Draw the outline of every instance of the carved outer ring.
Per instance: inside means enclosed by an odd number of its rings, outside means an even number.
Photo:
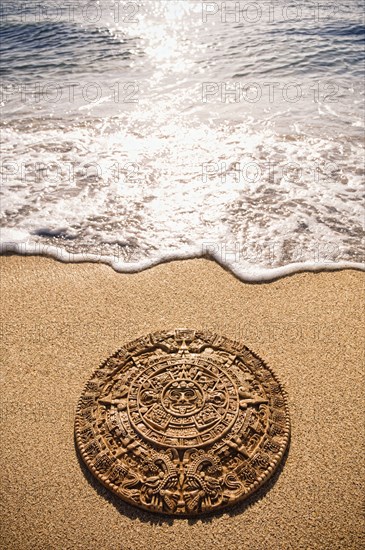
[[[288,401],[288,395],[283,385],[277,375],[267,363],[257,354],[245,346],[250,355],[257,360],[268,370],[280,389],[280,393],[284,402],[283,406],[285,410],[285,426],[283,426],[282,442],[279,450],[273,457],[270,462],[268,467],[262,472],[259,478],[252,483],[248,491],[233,503],[227,505],[223,505],[218,508],[196,513],[180,513],[174,517],[185,517],[200,516],[218,513],[227,508],[241,503],[248,498],[270,479],[278,468],[284,455],[287,450],[290,439],[290,421]],[[91,376],[84,386],[77,405],[74,426],[74,434],[78,452],[84,462],[97,480],[101,482],[106,488],[110,490],[123,501],[127,502],[133,506],[157,514],[172,517],[169,513],[148,508],[130,499],[125,495],[121,496],[119,493],[118,486],[109,480],[105,474],[100,474],[94,466],[92,462],[85,453],[85,445],[80,435],[80,423],[81,401],[87,389]],[[134,341],[128,342],[103,361],[93,370],[92,375],[105,366],[109,359],[116,357],[120,352],[125,350]],[[235,346],[237,342],[225,337],[225,344]],[[150,334],[153,336],[160,334],[161,330]],[[197,329],[189,329],[198,332],[204,332]],[[219,336],[215,333],[211,333],[211,336]],[[174,329],[165,332],[174,332]]]

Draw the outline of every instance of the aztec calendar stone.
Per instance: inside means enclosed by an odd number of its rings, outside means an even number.
[[[193,516],[220,509],[243,500],[257,490],[273,473],[279,464],[288,445],[290,426],[285,392],[271,369],[256,355],[243,345],[213,333],[182,329],[149,334],[125,345],[97,368],[84,389],[77,408],[75,428],[77,446],[84,461],[96,478],[123,500],[150,511],[180,516]]]

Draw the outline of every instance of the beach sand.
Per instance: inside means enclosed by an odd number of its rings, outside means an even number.
[[[363,358],[364,314],[362,306],[364,282],[364,273],[350,271],[298,274],[265,284],[244,284],[214,262],[202,259],[167,263],[137,274],[118,274],[107,266],[95,264],[64,264],[45,258],[7,256],[1,258],[2,395],[1,420],[2,438],[1,461],[1,549],[82,549],[125,550],[164,549],[297,550],[304,549],[343,550],[364,548],[364,524],[361,509],[364,487]],[[74,445],[73,426],[75,408],[84,384],[96,366],[125,342],[152,331],[176,327],[209,329],[243,342],[262,357],[276,372],[288,392],[292,425],[290,447],[281,471],[250,500],[222,513],[198,519],[175,519],[144,512],[120,501],[95,481],[78,460]]]

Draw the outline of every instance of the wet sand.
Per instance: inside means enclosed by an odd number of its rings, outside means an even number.
[[[359,549],[365,544],[363,515],[361,509],[364,487],[363,357],[364,315],[364,274],[356,271],[298,274],[265,284],[244,284],[214,262],[202,259],[167,263],[137,274],[117,274],[108,266],[91,264],[62,264],[51,259],[9,256],[1,258],[2,397],[1,418],[2,441],[1,460],[1,547],[5,549],[95,549],[112,550],[176,549],[180,550],[224,548],[242,550]],[[144,512],[120,501],[94,480],[79,461],[74,447],[73,424],[76,404],[84,384],[96,366],[125,342],[152,331],[176,327],[187,327],[212,330],[242,341],[265,360],[277,373],[288,392],[292,426],[291,444],[283,466],[270,482],[248,501],[222,513],[199,519],[175,519]]]

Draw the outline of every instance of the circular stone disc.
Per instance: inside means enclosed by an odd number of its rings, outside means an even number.
[[[91,472],[107,487],[124,500],[147,510],[179,516],[196,515],[222,508],[242,500],[258,489],[272,474],[278,465],[288,444],[290,427],[285,393],[273,372],[262,360],[243,345],[212,333],[183,329],[177,329],[147,335],[127,344],[100,365],[86,385],[78,405],[75,424],[76,442],[82,457]]]

